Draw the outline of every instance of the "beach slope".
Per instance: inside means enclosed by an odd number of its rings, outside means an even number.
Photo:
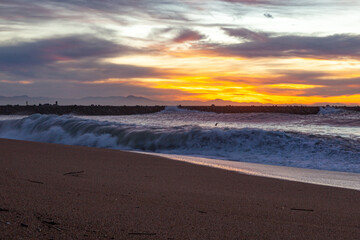
[[[228,171],[165,159],[160,157],[112,150],[0,139],[0,239],[360,239],[360,191],[314,185],[246,175]]]

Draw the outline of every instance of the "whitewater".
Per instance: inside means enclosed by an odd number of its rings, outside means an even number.
[[[280,176],[279,171],[285,171],[292,172],[291,176],[295,176],[298,168],[314,169],[313,176],[321,174],[316,170],[332,171],[356,174],[345,175],[359,177],[360,169],[360,113],[331,108],[321,108],[318,115],[304,115],[265,113],[222,114],[184,110],[176,107],[167,107],[163,112],[151,114],[120,116],[75,116],[67,115],[61,116],[36,114],[28,116],[0,116],[0,138],[23,140],[125,150],[159,154],[179,160],[228,169],[241,168],[246,172],[267,176]],[[272,166],[279,166],[288,167],[287,170],[280,170],[271,172]],[[304,178],[303,174],[298,173],[299,177]],[[258,169],[265,164],[265,168]]]

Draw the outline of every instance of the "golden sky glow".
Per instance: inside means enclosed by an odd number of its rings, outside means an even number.
[[[175,89],[193,94],[192,97],[187,96],[176,96],[176,100],[205,100],[220,99],[229,101],[244,102],[252,102],[282,104],[292,104],[301,103],[305,104],[326,103],[343,103],[350,104],[359,102],[359,95],[325,96],[296,96],[302,94],[303,90],[318,88],[326,88],[326,82],[323,86],[321,82],[313,84],[305,79],[291,79],[292,75],[286,76],[286,72],[309,73],[313,71],[327,73],[316,77],[319,80],[323,79],[329,81],[340,81],[344,79],[349,79],[360,78],[358,70],[360,66],[360,62],[354,59],[333,60],[297,58],[285,59],[249,59],[230,57],[206,56],[191,56],[191,51],[181,53],[187,57],[174,57],[170,55],[156,57],[142,56],[124,57],[111,59],[110,62],[118,64],[130,63],[148,67],[157,67],[166,72],[166,77],[154,79],[133,79],[141,84],[145,82],[146,84],[151,83],[152,87],[162,89]],[[354,86],[360,87],[360,81],[359,84]]]
[[[255,2],[218,0],[194,1],[175,0],[170,2],[153,0],[125,1],[105,1],[100,5],[95,1],[89,1],[85,4],[72,1],[48,1],[45,6],[40,0],[24,3],[25,0],[0,2],[0,95],[22,95],[54,97],[118,96],[135,95],[163,101],[204,101],[218,99],[240,104],[360,104],[360,31],[354,22],[360,22],[358,11],[360,2],[347,0],[343,1],[328,0],[320,1],[278,1],[272,0]]]

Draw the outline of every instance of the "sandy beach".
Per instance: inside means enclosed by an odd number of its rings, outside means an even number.
[[[112,150],[0,139],[0,239],[360,239],[360,191],[314,185],[246,175],[228,171],[165,159],[160,157]]]

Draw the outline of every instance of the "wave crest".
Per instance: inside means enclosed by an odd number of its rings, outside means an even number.
[[[294,132],[271,131],[247,128],[240,129],[224,128],[208,128],[192,126],[167,127],[161,128],[83,119],[70,116],[60,116],[35,114],[20,120],[9,120],[0,122],[0,137],[14,139],[95,147],[155,152],[199,156],[222,159],[297,167],[354,172],[360,172],[360,141],[345,138],[306,134]]]

